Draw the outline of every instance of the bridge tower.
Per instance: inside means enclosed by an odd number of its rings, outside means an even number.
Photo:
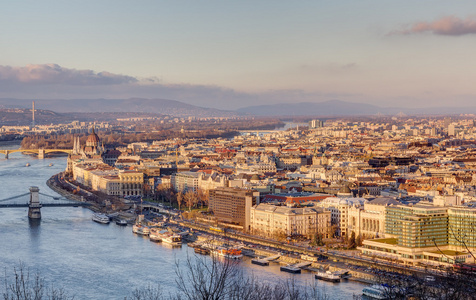
[[[10,158],[8,157],[9,151],[7,150],[5,150],[5,159],[6,159]]]
[[[35,186],[31,186],[29,190],[30,190],[30,200],[29,204],[28,217],[31,219],[41,219],[41,213],[40,211],[41,205],[39,201],[39,188]]]
[[[38,149],[38,159],[44,159],[45,157],[45,149]]]

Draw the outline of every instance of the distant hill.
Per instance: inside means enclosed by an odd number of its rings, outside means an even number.
[[[380,112],[383,113],[382,108],[373,105],[367,104],[346,102],[338,100],[330,100],[325,102],[315,103],[310,102],[292,103],[285,103],[270,105],[250,106],[236,110],[241,113],[263,116],[306,115],[324,115],[328,116],[333,115],[372,115]]]
[[[318,102],[285,103],[244,107],[236,111],[242,114],[261,116],[290,116],[294,115],[311,116],[339,116],[362,115],[374,115],[378,113],[388,115],[395,115],[399,113],[410,114],[466,114],[471,113],[476,114],[476,106],[472,107],[435,107],[413,108],[383,107],[362,103],[347,102],[338,100],[328,100],[330,101]]]
[[[58,113],[53,111],[47,110],[36,109],[35,116],[35,124],[40,125],[51,124],[68,123],[74,120],[84,122],[95,122],[112,121],[123,118],[146,117],[160,117],[160,114],[127,112],[115,112],[107,113],[109,112],[89,113]],[[8,109],[4,109],[0,108],[0,127],[5,125],[10,126],[27,126],[31,124],[32,120],[32,116],[31,109],[24,108]]]
[[[157,99],[129,98],[131,99],[84,99],[62,100],[8,99],[0,99],[0,108],[31,108],[32,102],[35,101],[35,105],[37,109],[49,110],[60,113],[80,113],[113,112],[131,112],[150,113],[175,116],[180,117],[192,116],[199,117],[210,117],[229,116],[236,115],[236,112],[200,107],[173,100]]]

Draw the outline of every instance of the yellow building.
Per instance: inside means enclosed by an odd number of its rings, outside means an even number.
[[[124,170],[119,172],[118,176],[120,181],[121,186],[122,196],[138,195],[142,197],[143,188],[144,174],[140,172],[131,170]]]

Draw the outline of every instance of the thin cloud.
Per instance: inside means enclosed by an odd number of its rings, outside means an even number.
[[[165,83],[157,77],[140,78],[103,72],[97,73],[90,70],[79,70],[65,68],[55,64],[46,64],[44,65],[30,65],[22,67],[0,66],[0,98],[41,99],[95,99],[99,98],[112,99],[142,98],[153,99],[172,99],[199,106],[223,109],[232,109],[259,104],[267,104],[287,102],[303,102],[324,101],[330,99],[339,98],[343,99],[357,97],[352,94],[299,90],[271,90],[259,92],[246,92],[224,87],[211,85],[177,84]],[[332,65],[333,68],[342,69],[355,68],[355,64],[344,64],[340,65]]]
[[[455,36],[459,36],[471,34],[476,34],[476,17],[468,17],[465,19],[461,19],[457,17],[453,16],[446,16],[436,20],[432,22],[417,22],[408,26],[404,30],[395,31],[390,33],[391,35],[396,34],[401,34],[406,35],[424,33],[431,33],[437,35]]]
[[[47,84],[60,84],[86,86],[103,85],[111,85],[137,82],[138,80],[134,77],[115,74],[107,72],[101,72],[97,73],[91,70],[80,70],[64,68],[56,64],[33,64],[22,67],[0,66],[0,81],[14,83]]]

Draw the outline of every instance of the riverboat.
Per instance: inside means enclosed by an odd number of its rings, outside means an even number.
[[[235,247],[227,246],[219,246],[212,250],[213,253],[218,255],[219,256],[231,259],[239,259],[243,257],[243,255],[241,251],[241,249]]]
[[[26,165],[24,166],[29,167],[30,165],[30,163],[26,163]]]
[[[385,291],[383,287],[378,285],[375,285],[366,287],[362,290],[362,294],[367,297],[373,299],[387,299],[386,294],[385,296]]]
[[[285,265],[287,266],[282,266],[280,267],[280,271],[286,272],[290,273],[299,274],[301,273],[301,269],[293,265]]]
[[[182,239],[180,235],[174,234],[169,234],[171,233],[162,236],[162,242],[169,244],[173,246],[181,246],[182,244]]]
[[[320,280],[337,283],[338,282],[340,282],[341,278],[340,276],[329,271],[323,272],[325,271],[320,271],[315,274],[315,278]]]
[[[118,225],[121,226],[127,226],[127,221],[123,219],[118,219],[114,222]]]
[[[150,231],[149,237],[150,241],[155,242],[161,242],[162,240],[161,236],[159,234],[159,229],[157,228],[151,228]]]
[[[194,252],[199,254],[208,255],[210,254],[210,250],[201,246],[200,247],[199,245],[194,247]]]
[[[110,221],[109,217],[103,214],[98,213],[94,213],[96,214],[93,214],[92,219],[94,221],[103,224],[109,224],[110,222]]]
[[[142,235],[148,236],[150,234],[150,230],[149,227],[145,226],[140,223],[135,223],[132,228],[132,232],[137,234]]]

